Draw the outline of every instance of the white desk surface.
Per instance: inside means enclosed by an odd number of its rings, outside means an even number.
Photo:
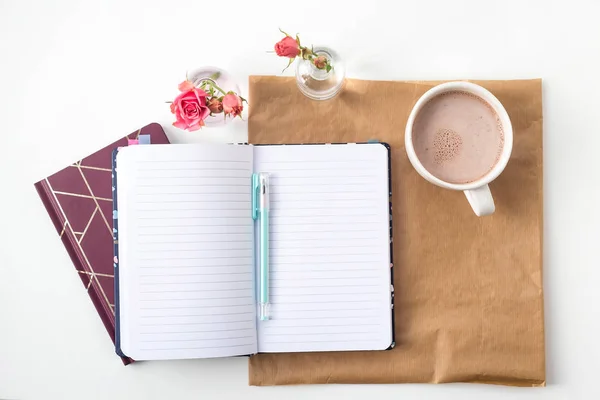
[[[598,26],[600,1],[505,0],[405,1],[274,1],[52,0],[0,0],[0,167],[2,222],[0,246],[0,399],[195,399],[229,398],[244,399],[390,398],[419,399],[599,399],[598,366],[600,358],[600,270],[598,259],[600,185],[597,177],[600,148],[600,32]],[[147,123],[157,121],[166,126],[174,142],[245,140],[247,125],[240,120],[223,129],[204,130],[198,133],[178,133],[168,126],[172,120],[165,101],[172,99],[187,69],[208,64],[219,66],[235,74],[246,94],[249,74],[278,75],[286,61],[268,53],[279,38],[278,27],[300,35],[305,43],[326,43],[346,56],[349,78],[404,80],[478,78],[484,79],[543,78],[544,110],[545,282],[548,386],[544,388],[517,388],[463,384],[437,385],[337,385],[258,388],[248,386],[246,358],[141,363],[125,368],[114,354],[113,347],[33,187],[34,182]]]

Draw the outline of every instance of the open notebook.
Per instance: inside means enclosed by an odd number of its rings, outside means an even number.
[[[384,350],[393,345],[391,266],[391,230],[389,200],[389,150],[385,144],[361,144],[289,145],[160,145],[123,147],[116,155],[115,174],[117,178],[115,227],[118,240],[116,263],[117,351],[138,360],[222,357],[269,352]],[[256,224],[251,217],[251,176],[253,172],[268,172],[270,176],[270,212],[269,231],[271,320],[259,321],[257,317],[256,276]]]

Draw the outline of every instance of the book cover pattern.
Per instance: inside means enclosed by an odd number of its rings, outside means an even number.
[[[86,289],[113,342],[115,337],[114,255],[113,250],[114,244],[112,190],[112,153],[114,149],[134,143],[168,144],[168,140],[160,124],[153,123],[142,128],[137,131],[70,165],[58,172],[36,183],[35,187]],[[128,363],[132,360],[123,358],[124,363]]]

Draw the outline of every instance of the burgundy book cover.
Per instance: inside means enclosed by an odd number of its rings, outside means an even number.
[[[113,342],[115,341],[114,279],[113,265],[112,192],[112,153],[115,148],[128,145],[131,141],[141,144],[165,144],[169,143],[164,131],[158,123],[152,123],[51,175],[35,184],[38,193],[47,210],[84,286],[88,293]],[[123,357],[123,361],[126,365],[133,360]]]

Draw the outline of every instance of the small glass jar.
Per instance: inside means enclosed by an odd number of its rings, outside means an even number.
[[[225,96],[223,95],[231,90],[240,96],[240,90],[238,85],[227,71],[211,66],[205,66],[188,71],[187,79],[197,87],[201,85],[203,81],[210,81],[219,88],[223,90],[225,93],[216,93],[217,97]],[[207,117],[204,122],[207,127],[211,127],[224,126],[231,118],[227,117],[222,113]]]
[[[345,65],[343,61],[337,53],[328,47],[319,46],[312,50],[316,57],[322,55],[329,59],[332,69],[328,72],[324,69],[318,69],[310,60],[298,59],[296,62],[296,69],[295,73],[297,86],[304,95],[314,100],[327,100],[336,96],[341,90],[343,86],[345,78]]]

